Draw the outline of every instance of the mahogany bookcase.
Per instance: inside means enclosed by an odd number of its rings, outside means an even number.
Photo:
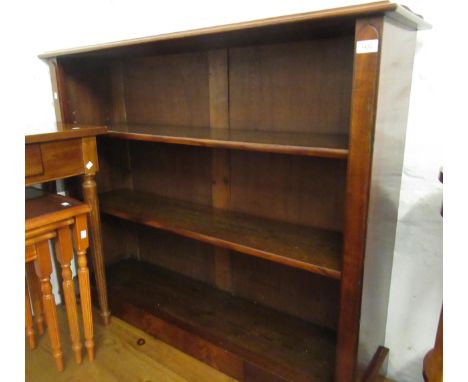
[[[379,372],[388,351],[384,346],[386,321],[416,33],[430,25],[404,7],[387,1],[235,24],[47,53],[40,56],[50,65],[57,121],[73,125],[107,125],[108,133],[97,138],[100,167],[98,186],[109,299],[112,313],[235,378],[250,381],[333,381],[372,380]]]

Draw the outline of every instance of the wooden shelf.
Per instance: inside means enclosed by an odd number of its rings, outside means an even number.
[[[233,212],[214,209],[210,207],[175,200],[158,196],[150,193],[122,189],[100,194],[100,203],[101,211],[107,214],[156,228],[172,232],[190,238],[283,264],[337,279],[341,278],[342,233],[285,223]]]
[[[123,260],[107,269],[109,294],[112,311],[123,319],[153,335],[185,351],[233,376],[239,371],[232,365],[236,359],[266,370],[287,380],[304,380],[331,381],[333,377],[336,343],[336,333],[294,317],[249,301],[148,263],[131,260]],[[181,339],[188,331],[194,340],[189,348]],[[167,330],[167,325],[172,325],[179,329]]]
[[[124,139],[167,143],[185,145],[200,146],[277,153],[296,155],[346,159],[348,155],[348,138],[346,134],[311,133],[267,131],[228,129],[163,126],[141,125],[114,125],[109,127],[109,136]]]

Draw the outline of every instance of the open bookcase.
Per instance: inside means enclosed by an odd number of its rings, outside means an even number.
[[[108,125],[108,134],[98,138],[100,169],[98,184],[109,297],[112,313],[233,377],[250,381],[350,381],[359,378],[371,380],[385,360],[384,337],[416,31],[428,25],[406,8],[387,2],[369,4],[250,22],[42,54],[50,66],[58,122],[77,127],[81,125]]]

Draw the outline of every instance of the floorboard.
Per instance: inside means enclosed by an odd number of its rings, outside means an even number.
[[[99,322],[97,311],[94,315],[96,318],[94,323],[96,351],[96,360],[91,363],[86,357],[83,349],[84,358],[81,365],[77,365],[73,358],[68,332],[64,307],[58,306],[58,315],[62,344],[65,360],[65,370],[61,372],[56,371],[51,352],[50,343],[46,332],[38,338],[38,347],[32,351],[26,346],[25,357],[27,382],[62,382],[95,381],[104,382],[143,381],[147,382],[154,381],[214,381],[236,381],[226,375],[162,342],[117,318],[113,316],[110,326],[104,328]],[[138,345],[136,341],[141,340],[145,341],[143,345]]]

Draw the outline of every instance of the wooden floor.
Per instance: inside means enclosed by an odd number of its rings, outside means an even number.
[[[58,382],[91,381],[107,382],[138,381],[146,382],[155,381],[236,381],[231,378],[164,343],[146,334],[140,330],[114,317],[106,329],[99,323],[99,319],[94,320],[96,352],[96,359],[91,364],[85,356],[82,365],[77,365],[73,358],[67,327],[65,311],[62,307],[58,307],[58,314],[62,344],[65,360],[65,369],[62,373],[57,371],[52,358],[49,339],[46,333],[39,338],[37,348],[31,351],[26,344],[26,382],[47,382],[54,381]],[[138,346],[137,341],[145,343]]]
[[[90,364],[83,349],[84,360],[80,366],[74,362],[68,335],[65,310],[59,305],[58,314],[62,344],[65,360],[65,369],[62,373],[57,371],[52,357],[50,345],[47,333],[38,338],[38,345],[36,349],[30,350],[27,344],[25,353],[26,373],[26,382],[74,382],[83,381],[116,382],[195,381],[224,382],[237,380],[231,378],[187,355],[117,318],[113,317],[110,325],[106,328],[101,325],[98,318],[94,320],[96,352],[96,360]],[[376,382],[393,382],[380,376]],[[140,339],[144,339],[144,344],[138,345]],[[94,312],[95,319],[98,312]]]

